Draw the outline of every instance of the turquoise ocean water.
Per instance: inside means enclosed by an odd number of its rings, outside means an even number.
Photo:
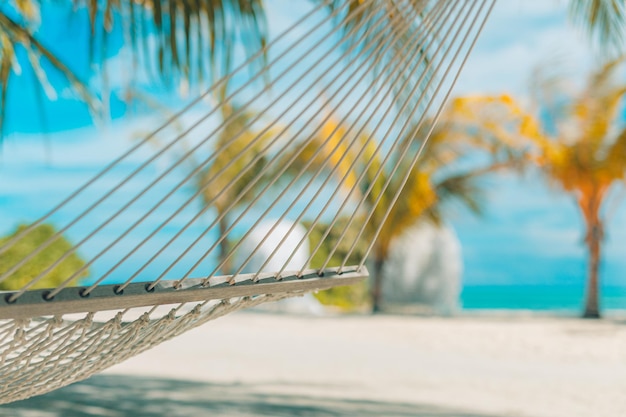
[[[584,286],[534,285],[465,285],[460,299],[464,310],[529,310],[541,312],[551,312],[567,314],[582,311],[585,291]],[[601,307],[605,310],[626,310],[626,287],[607,286],[601,289]]]

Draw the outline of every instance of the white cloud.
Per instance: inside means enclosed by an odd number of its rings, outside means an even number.
[[[561,62],[563,73],[578,76],[586,73],[593,62],[594,54],[586,38],[575,28],[567,22],[567,12],[566,3],[561,1],[545,2],[506,1],[498,3],[485,28],[458,82],[455,92],[461,94],[472,92],[500,92],[505,91],[519,95],[524,95],[530,73],[538,65]]]

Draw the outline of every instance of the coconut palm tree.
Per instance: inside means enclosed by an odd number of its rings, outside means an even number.
[[[389,160],[385,161],[383,156],[375,151],[375,144],[368,140],[369,134],[364,133],[357,140],[366,151],[359,155],[360,147],[345,145],[346,129],[331,118],[324,124],[319,135],[300,152],[299,159],[302,163],[313,161],[308,168],[313,172],[320,170],[335,177],[346,193],[350,193],[354,205],[360,210],[351,224],[343,217],[339,219],[337,229],[348,228],[342,242],[335,229],[330,230],[320,252],[327,255],[325,262],[318,255],[311,263],[326,263],[330,260],[336,264],[355,262],[366,252],[368,243],[373,242],[371,250],[373,285],[371,291],[372,309],[377,312],[380,308],[384,264],[389,257],[392,242],[409,227],[421,221],[429,221],[437,225],[443,225],[446,214],[446,208],[450,202],[458,202],[478,214],[481,209],[481,197],[480,178],[490,172],[508,165],[511,158],[486,142],[475,142],[476,146],[464,136],[456,135],[452,124],[456,124],[456,118],[448,114],[436,127],[416,164],[412,167],[410,157],[398,158],[406,149],[413,156],[421,145],[421,141],[431,126],[428,121],[418,130],[410,129]],[[485,150],[488,161],[462,168],[458,162],[469,155]],[[325,225],[318,226],[313,236],[324,236]],[[386,213],[396,194],[400,194],[394,206]],[[339,247],[337,252],[328,253],[337,242]],[[398,168],[394,174],[393,162],[398,162]],[[354,241],[356,253],[349,250]],[[331,161],[331,165],[323,163],[327,158]],[[355,232],[363,228],[361,236]]]
[[[610,191],[626,178],[626,128],[624,128],[622,108],[626,85],[621,71],[623,59],[611,61],[590,75],[585,85],[579,91],[574,91],[562,82],[555,82],[555,78],[537,74],[533,86],[537,112],[533,113],[526,111],[510,96],[490,97],[470,97],[456,100],[457,115],[469,126],[468,132],[477,138],[493,137],[509,144],[511,149],[517,149],[517,161],[536,166],[549,184],[572,196],[580,212],[586,228],[584,240],[588,254],[588,272],[586,298],[583,316],[589,318],[600,318],[599,289],[600,282],[599,274],[606,222],[603,212],[603,206]]]
[[[372,307],[375,312],[379,310],[382,298],[383,274],[384,265],[388,258],[393,240],[410,227],[424,220],[429,221],[438,226],[443,225],[446,215],[446,207],[452,201],[462,204],[476,214],[481,214],[481,192],[479,178],[493,169],[483,166],[459,170],[453,168],[456,162],[471,153],[470,148],[466,148],[467,152],[457,152],[449,142],[450,138],[444,130],[439,129],[432,135],[422,155],[413,169],[409,170],[408,179],[403,186],[400,178],[393,178],[384,193],[383,201],[390,202],[398,191],[399,197],[386,219],[384,217],[387,207],[380,205],[374,207],[374,214],[368,228],[368,234],[373,232],[374,226],[384,222],[376,237],[372,252],[374,281],[372,291]]]
[[[276,136],[275,129],[267,128],[265,132],[250,126],[250,121],[256,116],[252,112],[243,110],[236,106],[224,105],[222,109],[222,114],[225,124],[216,138],[215,149],[220,149],[220,157],[214,159],[195,176],[196,187],[202,191],[201,197],[205,205],[215,209],[219,234],[222,239],[218,244],[218,257],[221,267],[222,273],[232,273],[230,254],[231,240],[229,230],[231,224],[229,216],[233,211],[231,206],[235,203],[238,207],[245,206],[256,196],[255,189],[247,186],[253,180],[260,187],[274,175],[272,169],[265,169],[272,152],[272,139]]]

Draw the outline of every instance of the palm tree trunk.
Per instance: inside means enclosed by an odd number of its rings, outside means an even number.
[[[384,257],[377,253],[375,257],[373,268],[374,280],[371,294],[372,302],[372,313],[378,313],[381,311],[382,291],[383,271],[384,261]]]
[[[228,237],[225,237],[219,245],[219,252],[218,256],[219,258],[219,262],[222,264],[221,271],[222,274],[228,274],[232,272],[231,267],[231,263],[230,259],[226,260],[230,250],[230,242],[228,241]],[[228,223],[224,215],[219,222],[219,228],[220,236],[226,236],[226,232],[228,228]]]
[[[581,210],[587,227],[587,231],[585,241],[588,251],[588,275],[585,304],[583,315],[584,318],[600,318],[600,293],[599,273],[601,258],[601,247],[604,236],[603,223],[599,215],[603,197],[605,190],[601,190],[593,186],[593,191],[582,195],[578,200],[579,207]]]
[[[599,299],[600,295],[599,286],[599,272],[601,257],[602,225],[600,221],[596,220],[593,224],[589,225],[588,235],[586,241],[589,252],[589,261],[588,278],[586,296],[585,307],[583,315],[584,318],[600,318],[600,306]]]

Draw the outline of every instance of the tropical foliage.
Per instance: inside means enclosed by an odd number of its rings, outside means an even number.
[[[37,276],[56,260],[72,248],[72,244],[66,239],[62,237],[57,239],[28,263],[20,268],[7,279],[0,283],[0,290],[18,290]],[[55,235],[56,231],[52,225],[42,224],[33,229],[21,239],[0,254],[0,275],[7,271],[7,269],[28,255]],[[76,253],[72,253],[33,287],[31,289],[54,288],[71,276],[85,265],[85,261]],[[0,246],[25,230],[28,225],[19,225],[13,233],[0,239]],[[82,272],[72,284],[77,284],[79,280],[88,276],[90,271],[86,270]]]
[[[14,74],[19,75],[22,71],[19,65],[17,52],[21,49],[25,51],[33,71],[44,88],[48,86],[47,77],[41,65],[42,57],[65,76],[79,96],[87,102],[93,104],[93,97],[86,83],[82,80],[39,40],[35,35],[40,18],[39,9],[39,3],[33,0],[17,0],[9,4],[0,5],[0,130],[4,124],[6,99],[11,78]]]
[[[348,227],[346,236],[341,240],[342,231],[348,226],[348,217],[342,217],[335,223],[335,227],[329,229],[329,225],[322,222],[313,226],[311,222],[304,222],[304,226],[311,231],[309,238],[310,247],[315,247],[319,242],[323,242],[311,259],[311,265],[316,266],[323,265],[328,259],[331,266],[339,266],[346,259],[346,263],[350,265],[358,264],[365,254],[367,243],[364,239],[357,239],[359,231]],[[371,302],[368,281],[349,286],[335,287],[315,293],[315,297],[323,304],[345,311],[359,311],[366,310]],[[355,240],[358,244],[352,250],[352,244]],[[337,248],[331,253],[335,247]]]
[[[148,73],[159,77],[167,86],[202,81],[204,77],[219,76],[230,72],[236,43],[242,44],[249,57],[257,53],[259,59],[252,59],[251,66],[259,68],[263,65],[264,53],[258,54],[264,48],[267,31],[263,6],[261,0],[200,0],[194,1],[172,0],[67,0],[68,6],[75,13],[87,13],[91,30],[90,51],[84,51],[86,59],[96,66],[102,66],[107,57],[107,38],[117,23],[126,29],[135,62],[142,61]],[[43,88],[50,88],[46,74],[42,67],[42,60],[47,61],[56,70],[63,74],[77,94],[89,104],[93,112],[99,112],[100,107],[97,96],[84,79],[52,52],[44,39],[39,39],[37,32],[41,19],[40,12],[41,2],[36,0],[13,0],[0,6],[0,128],[4,119],[4,112],[8,88],[12,76],[22,73],[17,52],[22,48],[27,54],[29,63]]]
[[[457,120],[450,114],[435,130],[426,146],[414,165],[410,156],[419,152],[424,136],[431,127],[429,122],[419,129],[415,127],[406,134],[390,162],[376,150],[376,142],[368,141],[370,134],[363,134],[356,139],[359,146],[346,146],[347,129],[331,119],[321,128],[322,133],[300,153],[300,161],[314,161],[310,168],[314,171],[321,170],[334,177],[351,197],[355,206],[360,208],[359,217],[347,226],[354,230],[344,238],[350,247],[355,241],[361,246],[357,249],[363,254],[368,250],[367,245],[371,242],[372,273],[374,280],[371,293],[373,309],[378,310],[380,306],[384,264],[388,258],[392,241],[408,228],[421,220],[427,220],[442,225],[448,203],[455,201],[475,212],[480,212],[480,185],[478,181],[481,176],[508,163],[508,154],[500,161],[501,153],[487,143],[477,141],[478,147],[455,135],[453,125]],[[339,259],[336,252],[328,254],[322,265],[334,260],[338,265],[361,260],[348,250],[345,256]],[[482,149],[489,160],[463,167],[458,162]],[[324,245],[326,253],[328,247],[334,247],[334,240],[330,234]],[[323,163],[328,158],[332,164]],[[323,132],[334,132],[327,136]],[[394,171],[395,162],[399,168]],[[363,234],[356,232],[362,228]]]
[[[569,5],[570,14],[573,21],[586,28],[591,36],[597,38],[600,47],[609,52],[624,52],[624,35],[626,28],[626,2],[623,0],[570,0]]]
[[[220,237],[218,258],[220,262],[222,273],[231,273],[230,250],[232,239],[229,232],[231,222],[229,217],[234,212],[233,207],[240,207],[245,206],[257,196],[256,192],[273,174],[267,163],[272,151],[273,139],[277,136],[272,128],[255,129],[252,122],[260,117],[252,113],[226,104],[221,107],[224,124],[214,145],[214,152],[219,151],[220,158],[214,158],[196,177],[196,187],[202,191],[202,198],[205,205],[215,209],[218,221],[218,228]]]
[[[590,75],[585,85],[579,91],[574,91],[566,84],[539,73],[534,81],[535,112],[527,111],[509,96],[491,97],[472,97],[458,100],[456,104],[466,123],[475,125],[470,131],[478,138],[493,137],[509,144],[511,149],[517,149],[516,160],[525,165],[534,165],[550,184],[572,196],[580,212],[586,228],[584,238],[588,253],[588,279],[584,313],[585,317],[600,317],[599,292],[599,276],[602,243],[605,237],[606,220],[603,206],[612,188],[626,179],[626,130],[624,126],[622,107],[626,84],[619,78],[622,60],[616,60],[608,63]]]
[[[149,73],[159,78],[168,86],[201,82],[206,78],[210,81],[230,71],[237,45],[242,45],[247,57],[257,57],[251,60],[251,67],[258,71],[265,62],[265,47],[267,40],[267,24],[262,0],[103,0],[66,0],[73,13],[87,13],[91,28],[89,60],[100,67],[107,58],[107,38],[116,24],[123,27],[132,50],[135,66],[141,60]],[[0,129],[4,121],[6,99],[11,77],[22,73],[17,53],[22,48],[28,56],[28,63],[39,81],[46,90],[50,87],[41,64],[43,59],[64,75],[78,95],[88,103],[94,112],[101,111],[97,96],[89,87],[87,82],[51,51],[45,40],[38,37],[37,32],[41,19],[41,0],[11,0],[0,5]],[[570,10],[573,20],[584,26],[604,45],[615,50],[623,49],[626,12],[623,0],[570,0]],[[374,3],[365,3],[361,0],[334,0],[328,3],[328,11],[336,10],[348,3],[343,13],[337,14],[337,20],[350,39],[357,40],[367,27],[358,25],[375,7]],[[393,1],[375,17],[385,18],[388,31],[405,24],[410,15],[406,10],[399,11]],[[419,14],[423,6],[420,0],[408,4]],[[356,18],[347,19],[348,14]]]

